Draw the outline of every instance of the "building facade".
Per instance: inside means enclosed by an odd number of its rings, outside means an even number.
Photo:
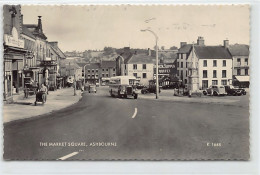
[[[233,85],[243,87],[249,87],[250,74],[249,63],[250,65],[249,54],[249,46],[244,44],[237,44],[228,46],[228,48],[232,56],[233,60]],[[226,42],[228,42],[227,40]]]
[[[102,61],[101,59],[100,66],[100,81],[102,85],[107,85],[109,82],[110,78],[116,76],[116,61]]]
[[[100,63],[91,63],[85,66],[85,82],[89,84],[93,84],[100,83],[100,77],[101,79],[100,74],[101,74],[100,67]]]
[[[198,46],[194,46],[194,54],[189,54],[188,61],[190,63],[192,62],[192,57],[198,65],[199,89],[205,89],[212,85],[227,85],[232,84],[232,57],[227,47],[223,46],[200,46],[196,45]],[[188,66],[191,66],[189,63]]]
[[[3,23],[4,41],[3,45],[4,49],[3,59],[4,57],[4,81],[3,83],[4,87],[4,91],[3,95],[4,97],[4,101],[12,101],[13,95],[18,93],[23,92],[24,76],[23,70],[24,68],[24,62],[26,61],[27,51],[24,47],[24,40],[21,35],[22,33],[22,27],[21,6],[19,5],[3,5],[3,16],[4,18]]]

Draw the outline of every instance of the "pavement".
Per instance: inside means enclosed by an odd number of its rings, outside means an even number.
[[[49,93],[47,96],[47,101],[43,106],[41,102],[37,103],[37,106],[34,105],[35,99],[35,95],[31,96],[28,97],[30,98],[25,99],[23,94],[15,96],[14,101],[14,103],[8,104],[4,104],[3,109],[3,122],[6,123],[15,121],[20,120],[28,119],[34,117],[39,117],[39,116],[47,114],[60,109],[65,108],[77,102],[81,99],[81,91],[77,90],[76,92],[77,94],[78,95],[74,96],[74,89],[72,88],[63,88],[65,89],[60,89],[56,91],[49,91]]]
[[[209,103],[192,103],[186,102],[149,100],[141,98],[135,99],[130,98],[128,99],[114,98],[109,96],[108,87],[97,87],[97,93],[90,93],[84,92],[82,98],[79,102],[68,107],[33,120],[23,120],[12,123],[8,123],[4,125],[4,159],[7,160],[249,160],[249,109],[246,98],[250,96],[235,97],[241,100],[233,105]]]

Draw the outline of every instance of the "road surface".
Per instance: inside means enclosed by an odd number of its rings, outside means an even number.
[[[248,143],[249,135],[249,117],[248,106],[221,105],[197,103],[177,102],[168,102],[152,100],[136,99],[123,99],[110,97],[108,91],[107,87],[99,87],[97,93],[84,93],[81,101],[74,105],[67,108],[42,117],[27,121],[23,121],[6,124],[4,128],[4,159],[9,160],[119,160],[144,160],[214,160],[232,160],[249,159],[249,147]]]

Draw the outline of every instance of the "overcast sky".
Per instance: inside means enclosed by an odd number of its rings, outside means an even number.
[[[37,24],[38,16],[42,16],[43,30],[49,41],[58,41],[60,48],[64,51],[70,51],[75,50],[82,51],[90,49],[102,49],[106,46],[121,48],[127,46],[134,48],[153,48],[155,44],[155,40],[152,34],[148,32],[142,32],[139,30],[149,28],[159,35],[159,46],[164,46],[168,48],[172,46],[179,46],[182,40],[189,43],[196,42],[198,36],[203,36],[205,40],[205,45],[218,45],[223,44],[223,39],[229,39],[231,44],[238,43],[245,44],[249,44],[249,29],[250,31],[249,18],[250,10],[249,6],[165,6],[133,6],[127,5],[125,6],[22,6],[22,12],[24,16],[24,24]]]

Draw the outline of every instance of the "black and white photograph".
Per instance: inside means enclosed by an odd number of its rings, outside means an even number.
[[[85,5],[17,5],[7,4],[3,7],[3,51],[2,55],[3,73],[3,89],[3,159],[9,161],[16,160],[20,161],[29,160],[33,161],[52,160],[80,161],[101,160],[182,161],[186,160],[205,161],[223,160],[228,161],[250,161],[250,155],[250,52],[250,5],[243,4],[237,5]]]

